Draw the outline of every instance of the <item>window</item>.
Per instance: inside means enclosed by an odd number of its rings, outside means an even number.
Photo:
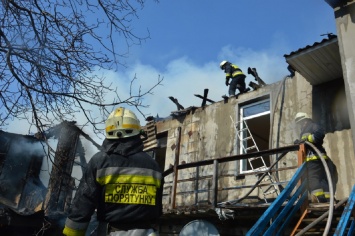
[[[263,100],[253,103],[246,105],[240,107],[240,114],[238,131],[239,149],[240,154],[250,153],[268,149],[269,147],[270,119],[270,99]],[[270,161],[268,157],[261,156],[253,160],[240,160],[239,167],[239,173],[244,173],[256,171],[260,168],[270,165]]]

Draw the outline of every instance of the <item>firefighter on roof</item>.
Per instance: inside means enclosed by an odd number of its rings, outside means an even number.
[[[294,144],[299,144],[300,142],[307,141],[311,143],[323,154],[319,157],[315,151],[310,148],[307,151],[306,161],[308,162],[307,165],[308,183],[309,191],[311,195],[313,203],[324,202],[329,202],[330,200],[329,186],[323,164],[320,158],[323,158],[325,159],[329,169],[331,175],[334,193],[336,189],[336,184],[338,180],[338,176],[336,167],[332,161],[328,156],[323,146],[323,140],[325,136],[325,132],[321,126],[313,121],[307,114],[303,112],[296,113],[295,120],[296,125],[300,130],[300,139],[295,140]]]
[[[225,81],[226,86],[229,86],[229,96],[234,96],[236,92],[237,87],[238,89],[240,94],[247,92],[246,87],[245,80],[246,76],[238,66],[231,63],[227,61],[222,61],[220,64],[220,68],[225,71],[226,76]],[[230,84],[229,82],[230,78],[231,80]]]
[[[156,161],[143,151],[143,143],[140,137],[141,129],[139,121],[133,112],[124,108],[118,108],[111,113],[106,122],[106,138],[103,143],[103,150],[95,154],[89,162],[86,170],[81,180],[77,191],[72,203],[70,211],[62,234],[69,236],[84,236],[89,224],[91,217],[96,209],[99,223],[96,234],[100,236],[107,235],[121,236],[125,235],[150,236],[157,235],[154,231],[154,227],[162,212],[162,173]]]

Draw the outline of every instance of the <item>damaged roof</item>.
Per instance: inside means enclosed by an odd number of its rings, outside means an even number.
[[[312,85],[316,85],[320,84],[336,79],[342,78],[342,69],[337,36],[332,34],[328,34],[328,38],[323,39],[321,42],[316,42],[312,45],[308,45],[304,47],[285,55],[286,61],[293,69],[299,73]]]

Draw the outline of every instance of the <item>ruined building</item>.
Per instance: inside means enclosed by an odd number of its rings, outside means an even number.
[[[352,42],[355,37],[355,1],[328,0],[324,2],[334,9],[337,33],[327,35],[321,40],[284,54],[291,73],[273,84],[265,84],[257,73],[257,65],[250,65],[247,78],[252,91],[238,96],[214,101],[208,98],[208,88],[201,97],[201,107],[185,107],[174,97],[169,98],[178,108],[165,118],[151,118],[144,127],[146,132],[145,149],[157,160],[164,172],[164,213],[158,228],[161,235],[195,235],[198,231],[211,235],[273,235],[277,232],[281,235],[303,235],[307,230],[309,235],[318,235],[327,231],[331,235],[345,235],[352,232],[354,226],[355,172],[355,109],[354,81],[355,49]],[[56,154],[53,159],[54,168],[47,183],[42,183],[39,177],[44,154],[40,141],[33,137],[0,132],[0,233],[22,228],[46,235],[60,235],[63,222],[79,177],[73,177],[73,168],[84,169],[89,156],[82,152],[81,138],[90,139],[74,125],[66,123],[55,136],[58,141]],[[317,205],[309,203],[305,185],[307,177],[303,162],[305,148],[311,148],[306,144],[296,145],[292,142],[299,137],[294,126],[294,115],[300,111],[307,113],[326,130],[324,147],[338,169],[339,179],[336,189],[334,207],[330,204]],[[10,147],[19,143],[23,138],[30,146],[20,153]],[[35,153],[33,147],[40,151]]]
[[[83,146],[91,146],[97,151],[100,146],[74,124],[76,122],[69,122],[65,121],[49,130],[45,134],[27,135],[21,135],[0,131],[0,235],[60,235],[63,228],[65,218],[76,186],[81,177],[82,171],[87,166],[87,160],[92,154],[86,154]],[[55,152],[50,151],[51,146],[55,146]],[[56,143],[48,145],[47,141]]]

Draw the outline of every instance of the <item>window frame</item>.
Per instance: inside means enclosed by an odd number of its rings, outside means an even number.
[[[239,112],[240,122],[237,124],[239,125],[238,130],[240,130],[244,128],[244,121],[259,117],[266,115],[270,115],[271,113],[271,102],[270,98],[265,98],[260,100],[243,105],[242,104],[239,108]],[[247,108],[260,104],[264,103],[268,101],[269,107],[268,111],[264,111],[259,113],[254,114],[244,117],[244,110]],[[248,170],[248,166],[247,159],[242,159],[244,160],[239,160],[239,174],[244,174],[256,172],[252,169]],[[243,146],[243,140],[245,133],[243,133],[243,135],[241,139],[236,139],[238,140],[239,154],[245,154]]]

